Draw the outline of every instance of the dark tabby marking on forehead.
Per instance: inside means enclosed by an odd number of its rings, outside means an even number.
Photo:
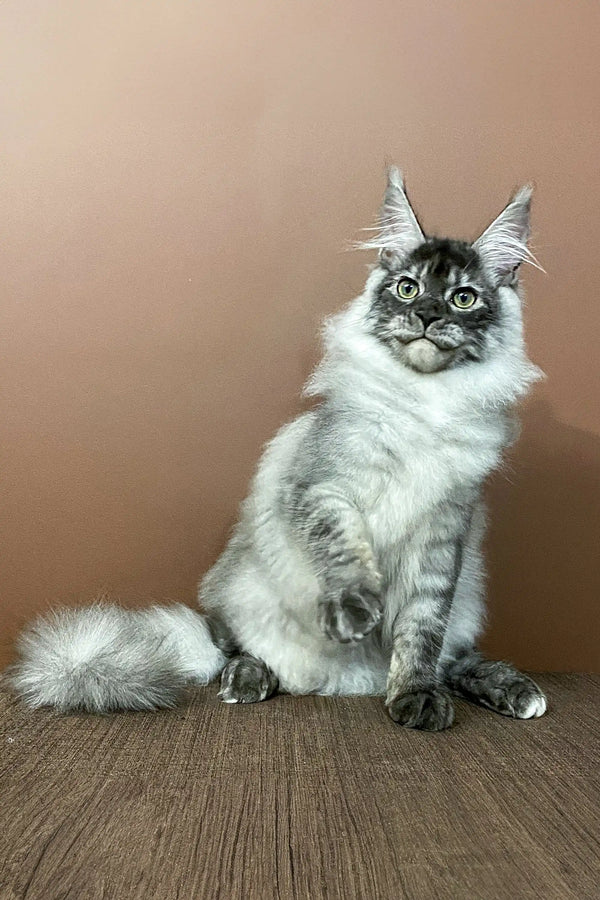
[[[481,265],[477,253],[471,244],[463,241],[444,238],[433,238],[426,239],[409,254],[409,263],[413,265],[421,265],[426,266],[429,272],[436,277],[446,279],[457,270],[467,272],[471,275],[475,269],[481,271]]]
[[[425,339],[433,343],[441,355],[435,368],[422,371],[435,371],[456,366],[462,363],[480,361],[485,357],[486,335],[499,321],[500,309],[496,291],[476,249],[469,243],[452,239],[428,238],[401,257],[382,258],[381,264],[387,274],[375,293],[370,314],[371,332],[396,353],[414,341]],[[473,309],[459,310],[451,303],[449,294],[461,287],[469,287],[475,291],[478,301]],[[413,279],[419,284],[420,292],[414,300],[404,301],[398,295],[398,283],[403,276]]]

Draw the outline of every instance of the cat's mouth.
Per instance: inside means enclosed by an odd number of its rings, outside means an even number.
[[[404,337],[397,339],[402,349],[402,360],[414,370],[425,373],[432,373],[445,368],[451,362],[457,347],[440,346],[437,340],[423,336],[419,337],[415,336],[408,340]]]
[[[405,334],[401,335],[396,335],[397,340],[404,345],[408,345],[417,342],[431,343],[440,350],[449,351],[457,348],[455,345],[450,346],[439,336],[422,335],[413,334],[409,336]]]
[[[417,331],[412,329],[402,328],[397,329],[394,335],[400,343],[406,345],[421,340],[429,342],[442,351],[450,351],[458,349],[464,343],[464,334],[461,328],[454,324],[449,325],[445,324],[440,326],[437,322],[433,322],[426,330],[421,329]]]

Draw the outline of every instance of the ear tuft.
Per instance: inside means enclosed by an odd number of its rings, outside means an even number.
[[[391,166],[388,170],[388,180],[383,202],[379,216],[379,224],[373,230],[377,232],[376,236],[369,240],[356,244],[357,249],[379,249],[380,257],[384,260],[403,255],[426,239],[410,203],[405,189],[402,174],[396,166]]]
[[[473,244],[498,285],[513,279],[515,271],[524,261],[542,269],[527,246],[527,242],[530,234],[530,216],[531,200],[533,189],[532,185],[525,185],[517,191],[502,212]]]

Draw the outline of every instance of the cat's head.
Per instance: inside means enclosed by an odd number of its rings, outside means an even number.
[[[391,168],[389,174],[377,237],[361,246],[378,248],[380,277],[375,280],[368,317],[368,329],[403,363],[417,372],[429,373],[485,361],[502,338],[502,329],[508,326],[506,302],[507,292],[514,298],[518,282],[519,267],[524,261],[536,263],[528,248],[531,187],[521,188],[481,236],[472,243],[459,240],[428,237],[423,232],[407,196],[399,170]]]

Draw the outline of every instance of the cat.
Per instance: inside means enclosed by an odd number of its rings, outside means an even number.
[[[454,694],[509,716],[531,719],[546,712],[546,698],[534,681],[508,664],[485,660],[476,648],[484,617],[484,569],[481,546],[485,525],[482,486],[515,436],[514,406],[542,374],[528,359],[524,345],[519,282],[520,264],[535,261],[529,250],[531,187],[521,188],[475,243],[426,236],[409,201],[400,171],[390,168],[376,236],[360,246],[379,251],[362,294],[325,324],[325,355],[304,390],[319,403],[282,428],[266,448],[228,546],[200,583],[199,599],[204,615],[180,605],[129,611],[103,602],[81,610],[62,610],[29,626],[19,641],[20,658],[10,675],[17,692],[33,707],[50,705],[62,710],[149,709],[174,705],[186,683],[206,683],[221,673],[220,698],[227,703],[263,701],[278,690],[295,694],[383,695],[389,716],[402,726],[435,732],[452,725]]]

